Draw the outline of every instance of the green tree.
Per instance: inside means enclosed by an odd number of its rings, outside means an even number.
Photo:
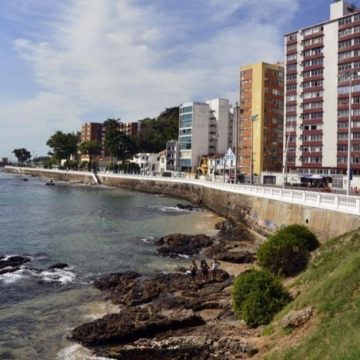
[[[107,119],[103,125],[105,129],[105,147],[107,151],[113,160],[116,159],[124,161],[128,159],[137,152],[137,147],[134,141],[121,130],[123,126],[119,119]]]
[[[28,162],[31,158],[31,154],[27,149],[23,148],[18,148],[20,149],[14,149],[13,152],[15,156],[18,160],[18,164],[21,165],[22,165],[26,162]]]
[[[90,172],[90,169],[94,168],[94,165],[93,160],[96,155],[98,155],[101,149],[101,145],[95,141],[91,140],[80,144],[79,149],[81,153],[89,156],[88,169]]]
[[[232,291],[233,310],[238,317],[246,321],[247,324],[253,326],[268,324],[277,312],[281,310],[290,300],[290,296],[283,286],[280,279],[265,271],[251,270],[242,274],[235,279]]]
[[[158,118],[154,119],[148,118],[141,120],[141,129],[138,135],[137,139],[137,143],[139,147],[139,151],[144,152],[151,152],[156,153],[162,151],[166,146],[166,142],[169,140],[178,138],[179,124],[179,107],[174,107],[172,108],[168,108],[160,114]]]
[[[66,159],[68,164],[70,159],[71,155],[76,155],[78,148],[78,144],[80,140],[80,134],[68,133],[67,134],[60,131],[58,131],[50,137],[46,144],[52,149],[51,153],[55,159],[59,162],[63,159]]]

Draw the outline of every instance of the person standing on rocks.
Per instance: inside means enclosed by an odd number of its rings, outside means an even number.
[[[200,264],[200,268],[202,273],[203,282],[204,282],[208,281],[209,273],[209,267],[205,259],[202,259]]]
[[[220,264],[216,259],[213,259],[211,263],[211,265],[210,269],[212,273],[212,278],[215,282],[216,281],[216,277],[218,268],[219,268]]]
[[[195,282],[197,271],[198,268],[196,263],[195,260],[192,260],[192,263],[190,267],[191,282],[194,283],[195,283]]]

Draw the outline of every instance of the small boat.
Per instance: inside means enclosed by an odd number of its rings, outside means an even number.
[[[48,186],[53,186],[56,184],[52,181],[54,180],[51,180],[45,184]]]
[[[23,178],[23,181],[28,181],[28,179],[27,178]]]

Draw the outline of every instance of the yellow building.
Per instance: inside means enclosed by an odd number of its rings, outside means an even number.
[[[262,62],[256,64],[245,66],[241,68],[240,77],[240,109],[239,132],[239,164],[241,173],[248,175],[259,175],[264,171],[281,171],[282,167],[283,141],[283,112],[284,104],[283,100],[284,92],[284,68],[279,64],[272,65]]]

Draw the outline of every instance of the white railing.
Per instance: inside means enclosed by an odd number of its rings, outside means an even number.
[[[304,206],[308,206],[356,215],[360,215],[360,197],[306,191],[266,187],[257,186],[253,186],[245,184],[231,184],[191,179],[181,178],[177,178],[142,175],[130,175],[103,173],[98,173],[99,177],[108,177],[130,179],[134,179],[144,181],[155,181],[167,183],[181,183],[200,186],[207,188],[231,192],[239,194],[275,200]]]
[[[105,178],[113,178],[134,179],[144,181],[155,181],[167,183],[180,183],[201,186],[207,188],[224,191],[261,198],[271,199],[288,203],[319,208],[356,215],[360,215],[360,197],[334,194],[313,192],[307,191],[286,189],[271,187],[253,186],[245,184],[232,184],[200,180],[184,178],[178,178],[143,175],[116,174],[110,173],[99,172],[96,177],[100,179]],[[46,169],[38,168],[24,168],[24,170],[30,171],[39,171],[43,172],[80,175],[93,177],[93,174],[89,172]],[[11,167],[9,166],[4,168],[15,169],[17,172],[17,167]]]

